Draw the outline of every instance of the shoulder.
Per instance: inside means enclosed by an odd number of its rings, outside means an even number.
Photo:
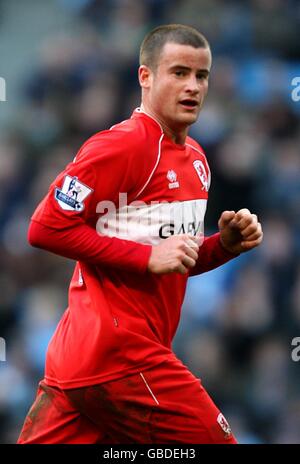
[[[95,134],[86,141],[82,146],[75,157],[74,162],[87,161],[92,162],[103,161],[108,158],[113,158],[117,157],[121,162],[122,158],[126,161],[143,158],[145,162],[150,154],[151,161],[151,152],[155,153],[155,149],[151,150],[155,145],[155,140],[160,138],[142,118],[136,118],[132,117],[113,126],[109,130],[104,130]]]
[[[105,130],[97,133],[88,139],[81,147],[72,163],[68,167],[69,170],[85,175],[88,173],[94,176],[94,180],[98,185],[102,175],[105,174],[104,181],[114,179],[115,185],[119,185],[122,191],[131,191],[133,196],[136,191],[140,191],[153,171],[159,159],[159,140],[161,136],[161,131],[154,128],[142,117],[133,117],[113,126],[109,130]]]
[[[209,165],[206,156],[205,152],[201,145],[192,138],[188,136],[186,140],[186,144],[193,152],[195,160],[194,158],[193,164],[199,176],[201,176],[204,171],[205,171],[205,175],[207,184],[207,190],[209,189],[211,181],[211,173]]]
[[[206,155],[204,150],[202,146],[196,141],[191,137],[189,135],[186,139],[186,145],[190,147],[193,150],[197,152],[203,156],[206,160]]]

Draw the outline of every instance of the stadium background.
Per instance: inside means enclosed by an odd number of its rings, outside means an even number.
[[[211,273],[190,280],[180,328],[174,346],[179,357],[202,379],[205,386],[228,418],[239,441],[243,443],[300,443],[300,363],[291,361],[292,339],[300,335],[300,152],[300,103],[292,100],[292,79],[300,74],[300,0],[248,0],[243,2],[230,0],[51,0],[0,0],[0,75],[7,81],[7,102],[0,102],[0,335],[6,340],[6,362],[0,362],[0,443],[11,443],[15,441],[43,370],[45,348],[66,305],[68,283],[74,262],[31,248],[25,240],[30,215],[53,179],[73,157],[83,141],[90,135],[128,117],[140,101],[136,73],[139,43],[147,31],[160,23],[179,22],[195,26],[206,35],[211,43],[214,58],[209,95],[198,122],[190,132],[206,149],[213,176],[205,233],[214,232],[220,212],[225,209],[249,208],[259,215],[266,236],[260,248]]]

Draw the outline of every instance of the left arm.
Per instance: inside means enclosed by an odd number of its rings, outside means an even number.
[[[216,268],[243,253],[256,247],[262,242],[263,234],[261,226],[255,214],[251,214],[248,209],[242,209],[237,212],[233,211],[224,211],[218,221],[219,233],[206,238],[199,250],[196,266],[190,272],[190,276],[198,275]]]

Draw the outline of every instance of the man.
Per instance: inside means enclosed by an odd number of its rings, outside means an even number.
[[[40,383],[36,399],[26,419],[18,443],[236,443],[228,423],[203,388],[199,379],[195,378],[172,352],[171,345],[178,323],[188,277],[208,271],[260,244],[263,234],[256,217],[246,209],[222,212],[219,222],[219,233],[203,240],[203,226],[210,179],[209,168],[202,148],[187,135],[189,126],[196,121],[207,93],[212,54],[207,40],[195,29],[181,25],[160,26],[148,34],[142,44],[140,54],[139,80],[142,90],[142,104],[128,120],[90,138],[79,151],[76,157],[57,178],[51,186],[48,194],[34,213],[29,232],[30,244],[78,260],[70,286],[69,304],[48,347],[44,380]],[[78,194],[75,199],[67,193],[73,188]]]

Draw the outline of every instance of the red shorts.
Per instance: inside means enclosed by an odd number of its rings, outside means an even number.
[[[93,444],[189,444],[215,443],[222,444],[235,444],[236,440],[231,432],[229,424],[213,402],[197,378],[180,362],[167,361],[147,370],[115,381],[92,386],[68,390],[61,390],[47,385],[42,381],[39,385],[37,396],[25,420],[18,442],[22,444],[70,444],[74,443]]]

